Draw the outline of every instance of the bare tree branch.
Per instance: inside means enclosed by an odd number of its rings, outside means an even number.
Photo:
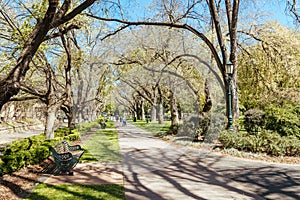
[[[15,97],[10,99],[10,103],[11,102],[15,101],[13,102],[21,101],[19,102],[30,100],[34,100],[41,99],[39,97],[35,96],[26,96],[22,97]]]
[[[287,5],[286,10],[292,14],[295,19],[295,22],[298,24],[300,24],[300,19],[299,8],[299,4],[298,0],[287,0]]]
[[[80,29],[80,26],[73,24],[72,24],[68,26],[59,31],[59,32],[51,34],[52,35],[47,35],[44,39],[44,41],[55,38],[60,37],[64,35],[70,31],[76,29]]]
[[[119,32],[130,26],[150,25],[151,26],[161,26],[168,27],[172,28],[183,29],[187,30],[196,35],[203,40],[208,47],[211,51],[216,61],[217,65],[221,71],[225,71],[224,70],[222,66],[222,63],[220,59],[217,51],[214,46],[206,36],[202,33],[198,31],[192,27],[187,24],[168,23],[166,22],[149,22],[145,21],[135,22],[131,22],[123,20],[118,19],[104,18],[96,16],[89,14],[85,14],[88,16],[102,21],[117,22],[123,24],[125,24],[125,26],[123,26],[119,29],[115,31],[116,32],[110,34],[110,36],[114,35]]]

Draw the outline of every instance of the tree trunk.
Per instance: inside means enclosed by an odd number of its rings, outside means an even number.
[[[156,106],[157,108],[156,104],[153,104],[151,108],[151,122],[155,122],[156,121],[157,111],[156,113],[157,109]]]
[[[202,111],[200,114],[199,123],[199,134],[197,140],[203,140],[208,132],[211,121],[211,113],[212,103],[210,91],[209,84],[208,80],[206,79],[205,83],[205,87],[204,91],[205,95],[205,100]]]
[[[157,98],[158,97],[154,96],[153,103],[151,109],[151,122],[155,122],[156,121],[157,113]]]
[[[158,122],[159,124],[163,124],[164,120],[164,117],[163,119],[164,115],[163,108],[163,104],[161,101],[158,106]]]
[[[163,124],[164,118],[163,120],[164,115],[163,106],[163,97],[162,92],[160,87],[157,87],[158,91],[158,96],[159,94],[158,99],[158,109],[157,107],[158,111],[158,122],[159,124]]]
[[[141,120],[144,121],[145,121],[146,117],[145,119],[145,111],[144,104],[144,100],[142,97],[141,104]]]
[[[140,104],[138,99],[135,99],[135,105],[134,103],[135,107],[133,110],[133,114],[134,116],[137,120],[141,120],[141,109]]]
[[[97,118],[97,114],[96,109],[93,109],[92,114],[92,121],[95,121]],[[93,107],[96,108],[96,106]]]
[[[74,114],[71,109],[71,113],[70,111],[69,115],[67,115],[68,121],[68,127],[71,128],[75,128],[75,121]]]
[[[55,127],[54,126],[56,118],[56,114],[58,107],[56,106],[48,106],[46,115],[46,119],[45,134],[47,139],[53,139],[54,137],[54,131]]]
[[[170,91],[170,97],[169,95],[170,100],[170,104],[171,120],[171,126],[170,128],[173,134],[177,134],[179,123],[178,109],[177,107],[176,100],[172,91]]]

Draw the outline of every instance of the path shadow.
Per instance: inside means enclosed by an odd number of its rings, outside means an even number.
[[[239,199],[240,196],[244,199],[300,199],[300,168],[291,166],[278,165],[239,159],[231,158],[230,162],[224,156],[205,151],[188,149],[182,154],[179,155],[173,154],[177,157],[171,158],[169,150],[174,151],[178,150],[178,144],[172,148],[152,149],[141,144],[135,147],[126,146],[127,141],[144,140],[148,140],[154,137],[136,128],[126,127],[119,130],[120,139],[121,143],[125,141],[125,145],[122,148],[122,154],[124,170],[126,199],[131,200],[153,199],[157,200],[172,199],[179,199],[183,196],[187,199]],[[169,196],[169,191],[173,188],[176,194]],[[223,194],[217,194],[217,192],[223,192]],[[161,151],[156,153],[150,151]],[[244,166],[242,162],[248,163]],[[159,184],[160,182],[166,185]]]
[[[223,169],[225,170],[219,170],[221,174],[237,182],[248,186],[254,189],[256,193],[268,199],[300,199],[300,174],[299,169],[281,168],[276,167],[272,166],[264,166],[262,167],[242,168],[240,167],[233,170]]]

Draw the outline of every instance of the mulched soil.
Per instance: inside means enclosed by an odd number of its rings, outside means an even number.
[[[45,172],[47,174],[49,169],[50,171],[53,165],[53,161],[50,159],[48,159],[37,165],[33,165],[23,168],[20,170],[11,174],[7,174],[0,177],[0,200],[22,199],[29,195],[31,190],[33,189],[36,184],[41,183],[40,178],[44,176]]]

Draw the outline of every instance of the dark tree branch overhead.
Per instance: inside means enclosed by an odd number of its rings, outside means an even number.
[[[19,93],[20,89],[20,83],[25,78],[26,74],[29,69],[29,65],[41,44],[43,42],[44,42],[47,35],[50,30],[59,26],[73,19],[74,17],[93,4],[97,0],[86,0],[69,12],[71,0],[65,0],[61,7],[58,8],[59,4],[59,0],[48,0],[48,7],[46,12],[42,19],[38,19],[36,24],[27,40],[24,44],[23,48],[17,59],[17,64],[13,68],[7,75],[7,76],[0,81],[0,111],[4,104],[8,102],[13,96]],[[15,30],[14,24],[10,23],[11,22],[9,18],[6,18],[10,26]],[[67,33],[70,28],[74,29],[76,27],[71,25],[65,30]],[[55,34],[48,36],[50,38],[56,36]],[[5,15],[1,12],[2,16],[7,16]]]
[[[299,5],[299,0],[287,0],[287,5],[286,10],[291,13],[292,16],[294,17],[296,24],[300,24],[300,20]]]
[[[73,24],[72,24],[68,26],[59,31],[60,32],[54,33],[50,35],[45,36],[44,41],[48,41],[47,40],[55,38],[60,37],[66,34],[70,31],[74,30],[75,29],[80,29],[81,27],[77,25]]]
[[[229,60],[233,63],[234,70],[233,70],[231,87],[232,95],[232,100],[233,118],[235,119],[239,118],[239,104],[237,90],[237,28],[240,0],[207,0],[203,1],[193,1],[193,3],[203,2],[207,7],[203,8],[210,11],[208,16],[211,20],[213,24],[212,28],[217,37],[216,41],[209,33],[207,35],[197,30],[193,27],[187,24],[179,23],[174,15],[174,10],[169,9],[165,3],[162,7],[166,13],[170,20],[170,22],[161,22],[141,21],[133,22],[117,19],[110,19],[88,14],[85,15],[102,21],[115,22],[122,24],[117,30],[107,35],[107,37],[114,35],[130,26],[138,26],[143,25],[156,26],[160,26],[186,30],[192,33],[202,40],[211,53],[222,77],[222,81],[226,91],[228,87],[227,75],[225,67]],[[188,18],[188,12],[192,12],[194,5],[190,9],[187,7],[187,12],[183,14]],[[227,37],[224,35],[224,31],[229,31],[229,43]],[[227,19],[227,24],[222,23]],[[228,100],[225,104],[229,105]],[[170,3],[171,7],[173,5],[171,1]],[[227,110],[228,112],[228,105]]]
[[[204,61],[203,61],[198,57],[194,55],[187,54],[183,54],[183,55],[176,56],[175,58],[166,65],[165,66],[164,69],[160,70],[157,70],[149,68],[144,66],[143,68],[149,71],[152,71],[158,73],[167,73],[171,75],[179,78],[185,81],[188,86],[193,92],[193,93],[197,95],[200,92],[194,88],[194,87],[191,82],[186,79],[181,75],[173,71],[166,69],[165,68],[165,67],[169,65],[176,60],[182,57],[191,57],[198,60],[201,64],[205,65],[214,75],[215,77],[218,81],[220,85],[223,90],[224,96],[225,94],[224,85],[221,78],[220,77],[216,71],[212,69],[210,65]]]
[[[75,17],[79,14],[84,10],[92,5],[96,0],[87,0],[85,1],[75,8],[70,12],[66,15],[60,18],[59,18],[55,21],[51,23],[51,28],[55,28],[69,21]]]

